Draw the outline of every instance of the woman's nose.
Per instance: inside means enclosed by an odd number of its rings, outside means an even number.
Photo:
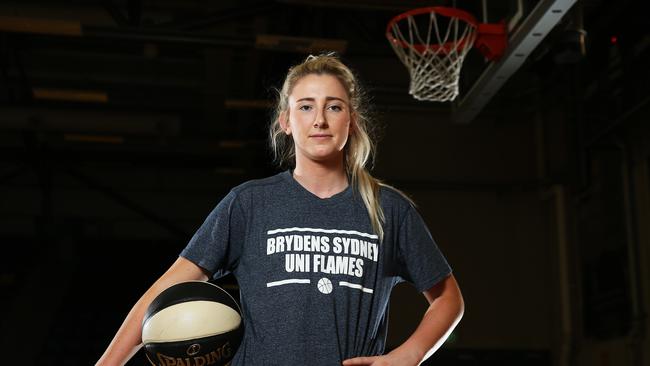
[[[323,112],[319,112],[316,116],[313,126],[315,128],[326,128],[327,126],[327,121]]]

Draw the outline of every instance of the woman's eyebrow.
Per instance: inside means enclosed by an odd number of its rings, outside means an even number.
[[[347,101],[341,98],[333,96],[327,96],[325,99],[328,101],[333,100],[337,100],[347,104]],[[295,101],[298,102],[305,101],[309,101],[314,102],[315,100],[315,98],[311,97],[304,97],[306,98],[301,98]]]

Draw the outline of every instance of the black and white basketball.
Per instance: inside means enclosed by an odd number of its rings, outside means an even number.
[[[185,365],[190,366],[207,365],[224,366],[230,363],[243,337],[243,328],[241,312],[236,302],[225,290],[211,283],[198,281],[190,281],[174,285],[165,290],[154,299],[148,308],[143,319],[142,339],[147,357],[153,365]]]

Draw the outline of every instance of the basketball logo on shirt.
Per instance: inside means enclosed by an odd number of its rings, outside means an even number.
[[[317,286],[319,291],[324,294],[329,294],[332,292],[333,286],[331,281],[327,278],[321,278],[318,282]]]

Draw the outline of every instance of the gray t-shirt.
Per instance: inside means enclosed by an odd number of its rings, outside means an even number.
[[[245,335],[232,365],[321,365],[325,366],[340,365],[344,359],[359,356],[379,355],[383,353],[387,331],[387,313],[391,289],[403,280],[413,283],[418,291],[427,290],[451,273],[451,269],[435,243],[417,211],[400,193],[382,186],[380,197],[385,216],[384,239],[381,243],[373,232],[367,211],[360,197],[351,187],[327,199],[322,199],[312,194],[293,179],[290,170],[268,178],[250,181],[235,188],[216,206],[180,255],[209,271],[217,277],[232,271],[240,286]]]

